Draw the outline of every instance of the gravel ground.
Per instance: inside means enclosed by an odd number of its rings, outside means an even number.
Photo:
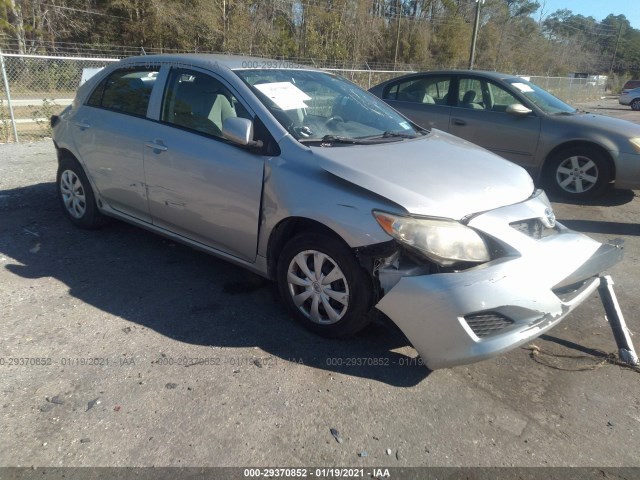
[[[55,198],[56,159],[51,141],[29,144],[0,146],[0,399],[0,465],[7,466],[404,466],[640,466],[640,375],[609,363],[584,371],[557,370],[534,362],[525,348],[475,365],[432,372],[417,364],[415,351],[393,326],[381,319],[353,340],[331,341],[312,335],[289,319],[269,283],[229,264],[117,221],[93,232],[78,230],[64,219]],[[640,332],[638,284],[640,280],[640,201],[631,191],[618,191],[591,205],[554,204],[559,220],[602,241],[619,237],[626,241],[626,258],[612,272],[618,297],[631,331]],[[567,369],[599,364],[592,350],[617,350],[598,297],[593,296],[558,327],[534,343],[547,351],[587,358],[548,357],[548,362]],[[640,115],[605,99],[588,108],[640,122]],[[358,365],[376,359],[386,366]],[[330,429],[338,431],[340,444]]]

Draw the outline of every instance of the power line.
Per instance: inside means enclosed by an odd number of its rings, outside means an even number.
[[[130,20],[128,17],[119,16],[98,12],[93,11],[74,8],[50,4],[43,3],[40,5],[51,7],[58,9],[71,11],[88,14],[93,15],[102,16],[121,19]]]

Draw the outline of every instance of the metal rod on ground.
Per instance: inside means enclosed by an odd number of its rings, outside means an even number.
[[[19,139],[17,131],[17,127],[14,115],[13,107],[10,94],[8,78],[5,67],[4,58],[2,51],[0,49],[0,66],[2,73],[3,80],[4,86],[6,93],[8,106],[14,134],[15,142],[19,144]]]
[[[615,294],[613,288],[613,281],[611,276],[607,275],[600,278],[600,282],[599,291],[606,314],[607,319],[611,327],[618,347],[621,360],[631,365],[640,365],[640,362],[632,344],[629,331],[625,322]]]

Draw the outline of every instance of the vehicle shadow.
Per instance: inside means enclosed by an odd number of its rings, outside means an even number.
[[[571,229],[579,232],[588,233],[597,233],[613,235],[640,236],[640,224],[636,224],[616,222],[601,221],[583,220],[559,220],[562,224]]]
[[[397,387],[410,387],[422,381],[431,372],[406,355],[393,351],[411,345],[402,332],[381,316],[357,337],[345,340],[330,340],[315,336],[291,319],[276,296],[272,283],[231,264],[127,224],[115,221],[97,231],[85,231],[71,225],[59,209],[54,183],[43,183],[0,192],[0,253],[10,259],[3,267],[13,274],[26,279],[51,277],[67,285],[70,295],[100,310],[151,329],[180,343],[233,348],[258,347],[270,355],[316,368],[375,380]]]
[[[557,203],[571,205],[602,206],[620,206],[632,202],[636,196],[635,192],[631,190],[618,189],[608,188],[601,196],[595,199],[578,201],[576,200],[569,200],[565,198],[548,193],[547,194],[552,202]]]
[[[608,354],[601,350],[581,345],[573,341],[560,338],[548,334],[544,334],[539,337],[542,339],[551,342],[568,349],[574,350],[583,354],[589,355],[598,358],[607,358]]]

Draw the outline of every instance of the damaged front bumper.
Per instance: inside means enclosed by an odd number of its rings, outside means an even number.
[[[554,224],[546,195],[540,193],[527,201],[481,214],[470,220],[467,224],[493,238],[505,248],[506,256],[467,270],[449,273],[421,274],[414,269],[403,276],[389,267],[380,269],[381,283],[387,292],[376,306],[400,327],[430,369],[436,369],[471,363],[495,356],[530,341],[556,325],[599,287],[599,274],[619,261],[623,251],[616,245],[604,245],[582,234],[569,230],[560,224]],[[534,237],[515,227],[523,221],[540,223],[549,235]]]

